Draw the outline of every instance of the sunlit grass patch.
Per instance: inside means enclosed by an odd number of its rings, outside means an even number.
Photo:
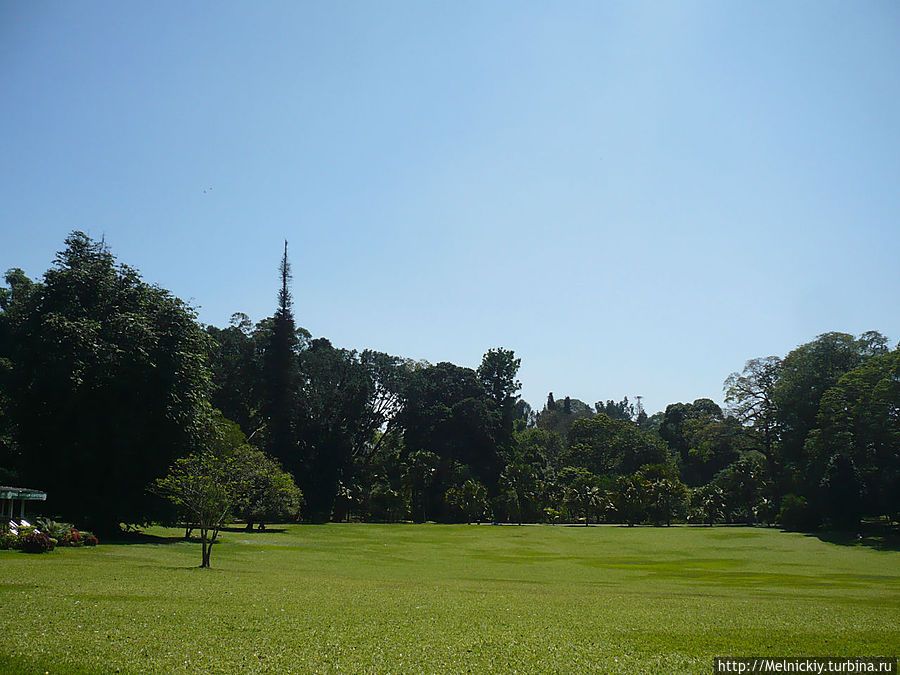
[[[40,556],[0,551],[0,624],[16,637],[0,642],[0,672],[208,672],[529,672],[709,672],[713,655],[891,654],[900,642],[900,553],[824,543],[818,539],[764,529],[364,525],[288,526],[284,532],[226,532],[212,555],[213,570],[199,570],[199,545],[177,541],[60,550]],[[175,537],[178,531],[157,529],[152,534]]]

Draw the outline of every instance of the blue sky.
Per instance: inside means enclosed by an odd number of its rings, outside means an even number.
[[[33,278],[45,272],[68,232],[78,228],[107,241],[119,259],[198,307],[201,321],[221,326],[238,310],[257,320],[274,312],[282,240],[289,239],[297,322],[335,344],[475,367],[488,347],[512,347],[522,359],[523,396],[539,408],[550,391],[588,401],[641,394],[650,413],[674,401],[721,397],[722,380],[752,357],[784,353],[824,332],[878,330],[900,340],[897,292],[900,283],[900,6],[896,2],[451,2],[232,3],[0,2],[0,268],[21,267]]]

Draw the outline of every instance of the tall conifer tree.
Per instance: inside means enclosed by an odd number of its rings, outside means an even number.
[[[297,442],[298,392],[298,338],[292,308],[292,298],[289,286],[292,278],[287,249],[289,243],[285,240],[283,257],[280,265],[281,287],[278,294],[278,306],[273,318],[270,338],[265,352],[264,365],[267,394],[265,412],[268,423],[268,450],[271,455],[281,461],[286,468],[296,475],[301,468]]]

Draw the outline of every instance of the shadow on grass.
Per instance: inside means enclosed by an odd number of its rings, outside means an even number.
[[[211,567],[203,568],[199,564],[183,565],[166,565],[144,564],[135,565],[134,568],[137,569],[163,570],[173,572],[190,572],[195,571],[203,573],[222,573],[227,571],[217,566],[213,560]]]
[[[805,536],[817,538],[821,541],[837,545],[867,548],[882,551],[900,551],[900,529],[886,524],[874,524],[866,526],[858,532],[834,531],[823,531],[805,534]]]
[[[0,651],[0,661],[5,675],[32,675],[36,673],[63,672],[73,675],[95,675],[110,671],[99,668],[68,662],[60,663],[59,660],[48,657],[33,656],[28,658],[8,653],[4,650]]]
[[[149,534],[139,530],[124,531],[111,535],[101,536],[101,543],[105,545],[125,545],[146,544],[165,545],[186,542],[200,543],[201,539],[196,529],[188,539],[184,535],[164,536]],[[230,526],[219,529],[222,533],[261,534],[280,534],[286,532],[286,528],[280,527],[268,527],[264,530],[253,529],[249,530],[242,526]]]
[[[183,535],[179,536],[169,536],[169,537],[147,534],[138,530],[137,532],[123,532],[118,534],[105,537],[100,541],[104,545],[120,545],[149,544],[164,545],[180,543],[187,541],[193,541],[193,537],[189,540],[185,539]]]

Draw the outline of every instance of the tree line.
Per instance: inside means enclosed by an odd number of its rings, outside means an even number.
[[[237,312],[226,327],[201,326],[193,309],[162,288],[145,283],[135,269],[119,263],[104,244],[74,231],[41,281],[32,281],[19,269],[10,270],[0,291],[0,483],[25,484],[46,490],[52,512],[106,533],[123,523],[174,522],[185,517],[164,497],[189,484],[190,468],[213,464],[238,516],[251,524],[299,514],[306,520],[569,522],[668,523],[779,523],[792,529],[854,528],[865,518],[899,519],[900,509],[900,350],[879,333],[826,333],[780,357],[756,358],[724,381],[724,409],[710,399],[673,403],[652,416],[627,399],[587,402],[550,394],[541,410],[533,410],[519,395],[519,358],[508,348],[489,349],[475,370],[446,362],[431,364],[371,350],[342,349],[296,325],[287,244],[282,255],[274,315],[256,322]]]

